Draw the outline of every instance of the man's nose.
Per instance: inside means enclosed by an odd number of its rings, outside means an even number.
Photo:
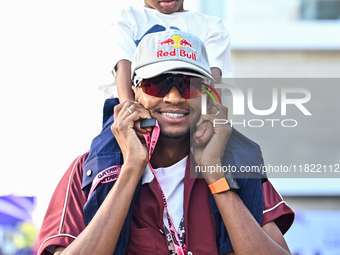
[[[176,86],[172,86],[171,90],[166,94],[163,100],[167,102],[169,102],[173,104],[177,104],[185,101],[186,99],[183,98],[180,93]]]

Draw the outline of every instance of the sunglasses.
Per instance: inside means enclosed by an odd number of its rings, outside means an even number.
[[[169,92],[174,85],[177,88],[182,97],[185,99],[200,97],[203,93],[209,86],[205,83],[205,79],[200,77],[195,76],[181,73],[166,73],[155,77],[147,79],[143,79],[140,83],[140,87],[142,88],[143,92],[151,96],[158,97],[165,97]]]

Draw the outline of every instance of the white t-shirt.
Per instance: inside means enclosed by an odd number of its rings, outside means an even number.
[[[167,200],[168,209],[171,220],[177,231],[183,216],[183,205],[184,183],[185,172],[187,161],[188,156],[187,156],[175,164],[169,167],[161,168],[154,169],[161,186]],[[154,177],[148,165],[144,172],[143,177],[142,184],[150,183]],[[164,210],[163,219],[164,225],[169,229],[167,217],[166,210]]]
[[[193,34],[200,38],[203,42],[206,48],[208,55],[210,67],[216,67],[220,69],[222,73],[222,77],[228,77],[232,76],[231,69],[231,64],[230,35],[220,19],[216,17],[190,11],[181,12],[177,12],[170,14],[164,14],[154,9],[143,7],[138,8],[132,7],[127,7],[114,15],[113,30],[114,42],[112,46],[114,50],[113,59],[114,67],[121,59],[132,61],[137,45],[136,42],[140,40],[150,29],[154,32],[174,28]],[[106,93],[110,94],[110,88]]]

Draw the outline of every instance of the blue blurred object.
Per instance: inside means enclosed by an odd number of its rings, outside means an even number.
[[[340,211],[295,211],[295,220],[290,230],[286,233],[285,238],[293,255],[340,255]]]
[[[32,213],[34,208],[35,202],[35,197],[25,197],[19,196],[10,195],[6,196],[0,196],[0,225],[7,226],[14,226],[20,222],[27,221],[32,222]]]

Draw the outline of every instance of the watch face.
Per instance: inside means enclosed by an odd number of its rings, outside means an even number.
[[[226,172],[224,175],[224,176],[228,183],[230,188],[230,190],[236,190],[240,188],[240,187],[236,179],[237,178],[234,178],[232,173],[230,172]]]

